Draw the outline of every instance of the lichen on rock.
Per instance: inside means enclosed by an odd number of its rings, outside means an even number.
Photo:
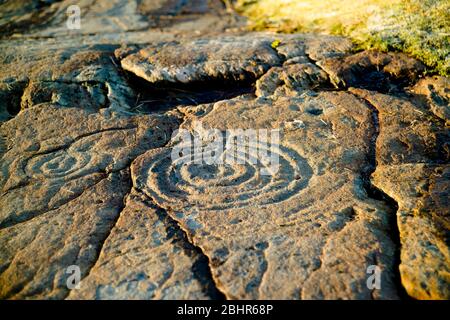
[[[64,28],[67,2],[25,1],[1,3],[0,84],[0,299],[368,299],[449,299],[449,120],[449,78],[425,74],[425,65],[402,52],[358,51],[348,38],[320,34],[248,32],[244,19],[218,1],[87,1],[79,4],[83,13],[80,31]],[[236,162],[215,162],[204,156],[213,142],[228,146],[239,145],[236,133],[248,133],[241,142],[256,142],[235,153],[233,148],[219,150],[219,156]],[[373,267],[380,271],[381,287],[367,285]],[[79,287],[68,286],[73,266],[80,271]],[[184,133],[198,139],[187,142],[178,147]],[[202,162],[192,156],[191,151],[202,151]],[[263,156],[279,160],[275,166]]]

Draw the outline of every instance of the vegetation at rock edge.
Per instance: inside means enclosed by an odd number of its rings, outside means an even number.
[[[450,0],[357,0],[237,0],[235,4],[235,10],[249,18],[251,30],[269,30],[288,33],[299,32],[315,32],[338,35],[348,36],[356,43],[358,49],[368,49],[372,48],[384,51],[392,50],[408,53],[426,64],[432,72],[436,72],[444,76],[450,76],[450,47],[449,43],[450,27]]]

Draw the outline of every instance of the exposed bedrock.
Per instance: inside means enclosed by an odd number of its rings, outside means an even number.
[[[0,49],[0,297],[4,299],[396,299],[401,298],[450,299],[449,208],[449,79],[423,75],[423,65],[403,54],[371,51],[355,52],[350,41],[341,37],[307,34],[244,33],[242,19],[227,11],[220,1],[81,1],[83,28],[72,33],[64,26],[68,1],[1,3],[3,31]],[[257,131],[256,150],[267,151],[279,161],[279,167],[260,159],[251,147],[245,157],[237,153],[235,162],[207,163],[190,158],[191,146],[178,150],[182,131],[200,136],[199,150],[209,150],[213,131],[219,142],[233,129]],[[70,266],[80,268],[80,288],[68,287]],[[375,288],[367,285],[373,266],[380,270],[381,287]],[[280,143],[268,143],[275,131]]]

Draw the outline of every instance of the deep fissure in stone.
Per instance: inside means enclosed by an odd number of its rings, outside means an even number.
[[[377,167],[376,150],[376,144],[380,131],[379,114],[378,109],[365,99],[355,96],[362,100],[370,110],[372,114],[372,122],[374,129],[370,141],[368,157],[368,163],[369,165],[363,174],[363,186],[368,196],[368,197],[382,202],[392,209],[392,214],[388,215],[389,224],[391,232],[389,234],[391,240],[395,246],[395,257],[393,273],[394,283],[396,284],[398,296],[402,299],[412,299],[407,293],[401,281],[399,266],[401,262],[401,247],[400,234],[397,219],[397,214],[399,207],[397,202],[383,191],[375,186],[371,181],[371,176],[375,171]]]
[[[247,80],[245,81],[232,81],[215,79],[193,82],[188,84],[167,82],[163,83],[152,84],[130,72],[125,72],[129,86],[134,90],[137,95],[136,103],[130,108],[134,111],[140,113],[146,113],[165,112],[180,106],[193,106],[230,99],[241,95],[250,94],[254,94],[255,90],[254,81]]]
[[[209,264],[209,260],[200,247],[197,246],[189,240],[187,233],[183,230],[177,221],[164,209],[156,204],[155,201],[142,191],[134,186],[134,189],[148,199],[148,205],[156,208],[156,213],[165,226],[168,238],[173,243],[177,243],[181,246],[188,256],[192,257],[192,253],[197,253],[199,257],[194,262],[191,270],[195,278],[200,282],[203,287],[203,291],[210,299],[217,300],[226,300],[226,296],[218,289],[214,281]]]

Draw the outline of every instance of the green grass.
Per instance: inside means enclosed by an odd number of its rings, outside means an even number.
[[[298,32],[315,32],[348,36],[362,49],[374,48],[384,51],[393,50],[407,53],[422,61],[428,66],[430,71],[446,76],[450,76],[450,0],[357,0],[237,0],[235,7],[238,11],[249,18],[252,30],[270,30],[289,33]]]

